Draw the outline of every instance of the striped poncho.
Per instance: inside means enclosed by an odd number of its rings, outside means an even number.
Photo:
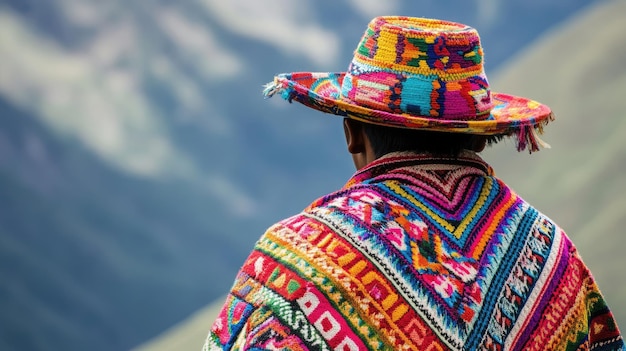
[[[339,191],[319,199],[299,214],[273,225],[260,239],[238,274],[233,287],[207,338],[205,350],[607,350],[624,350],[623,341],[614,319],[589,271],[566,234],[554,222],[531,206],[495,177],[490,167],[475,154],[467,152],[455,159],[435,158],[420,154],[394,153],[377,160],[360,171]]]

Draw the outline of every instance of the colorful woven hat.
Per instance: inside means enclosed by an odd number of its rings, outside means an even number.
[[[347,72],[335,73],[313,73],[309,72],[287,73],[276,76],[273,82],[267,84],[264,91],[266,98],[278,93],[290,102],[294,100],[314,109],[375,124],[402,128],[487,135],[497,138],[510,135],[517,136],[517,147],[520,151],[528,148],[530,152],[539,150],[539,146],[550,147],[536,136],[553,117],[550,108],[538,102],[524,98],[490,91],[489,84],[483,68],[483,53],[478,33],[474,28],[458,23],[432,19],[403,17],[377,17],[371,21],[355,52]]]

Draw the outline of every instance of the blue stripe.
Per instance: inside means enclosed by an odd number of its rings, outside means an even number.
[[[524,246],[529,232],[534,222],[538,215],[538,211],[534,209],[529,209],[524,215],[517,228],[516,233],[521,233],[525,235],[514,235],[513,240],[505,254],[499,262],[498,269],[491,282],[475,324],[466,341],[465,346],[465,350],[473,350],[477,348],[484,335],[490,320],[491,315],[497,302],[501,292]]]

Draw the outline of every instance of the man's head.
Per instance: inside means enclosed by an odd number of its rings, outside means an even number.
[[[469,150],[479,152],[483,150],[487,142],[487,137],[478,135],[458,133],[448,133],[406,129],[382,126],[361,122],[353,119],[345,118],[343,124],[348,150],[352,155],[356,168],[360,169],[374,160],[392,152],[408,151],[428,153],[438,156],[455,158],[464,150]]]

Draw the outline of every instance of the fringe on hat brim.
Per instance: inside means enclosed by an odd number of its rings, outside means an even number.
[[[487,142],[490,146],[499,142],[506,138],[511,137],[515,139],[517,152],[521,152],[528,149],[529,153],[540,151],[542,149],[550,149],[551,145],[540,138],[544,131],[544,127],[555,119],[552,112],[547,118],[535,125],[531,125],[529,124],[520,126],[509,133],[500,134],[487,136]]]
[[[547,117],[534,124],[526,123],[512,127],[509,131],[497,134],[490,134],[472,133],[486,136],[488,145],[493,145],[505,138],[510,137],[514,137],[516,141],[516,147],[518,152],[528,149],[529,153],[537,152],[541,149],[548,149],[552,147],[540,138],[546,125],[554,120],[554,116],[552,111]],[[368,119],[361,118],[352,112],[338,113],[338,109],[332,109],[325,105],[319,103],[313,99],[309,99],[306,101],[300,101],[300,96],[294,87],[276,79],[268,83],[263,86],[263,94],[265,98],[269,98],[278,93],[291,104],[295,98],[295,100],[302,103],[306,106],[314,108],[324,112],[357,119],[367,123],[374,123]],[[464,133],[473,134],[470,132],[450,129],[446,132],[455,133]],[[417,128],[423,130],[431,130],[426,128]],[[443,130],[437,129],[431,129],[440,132]],[[396,124],[391,127],[398,127]]]

